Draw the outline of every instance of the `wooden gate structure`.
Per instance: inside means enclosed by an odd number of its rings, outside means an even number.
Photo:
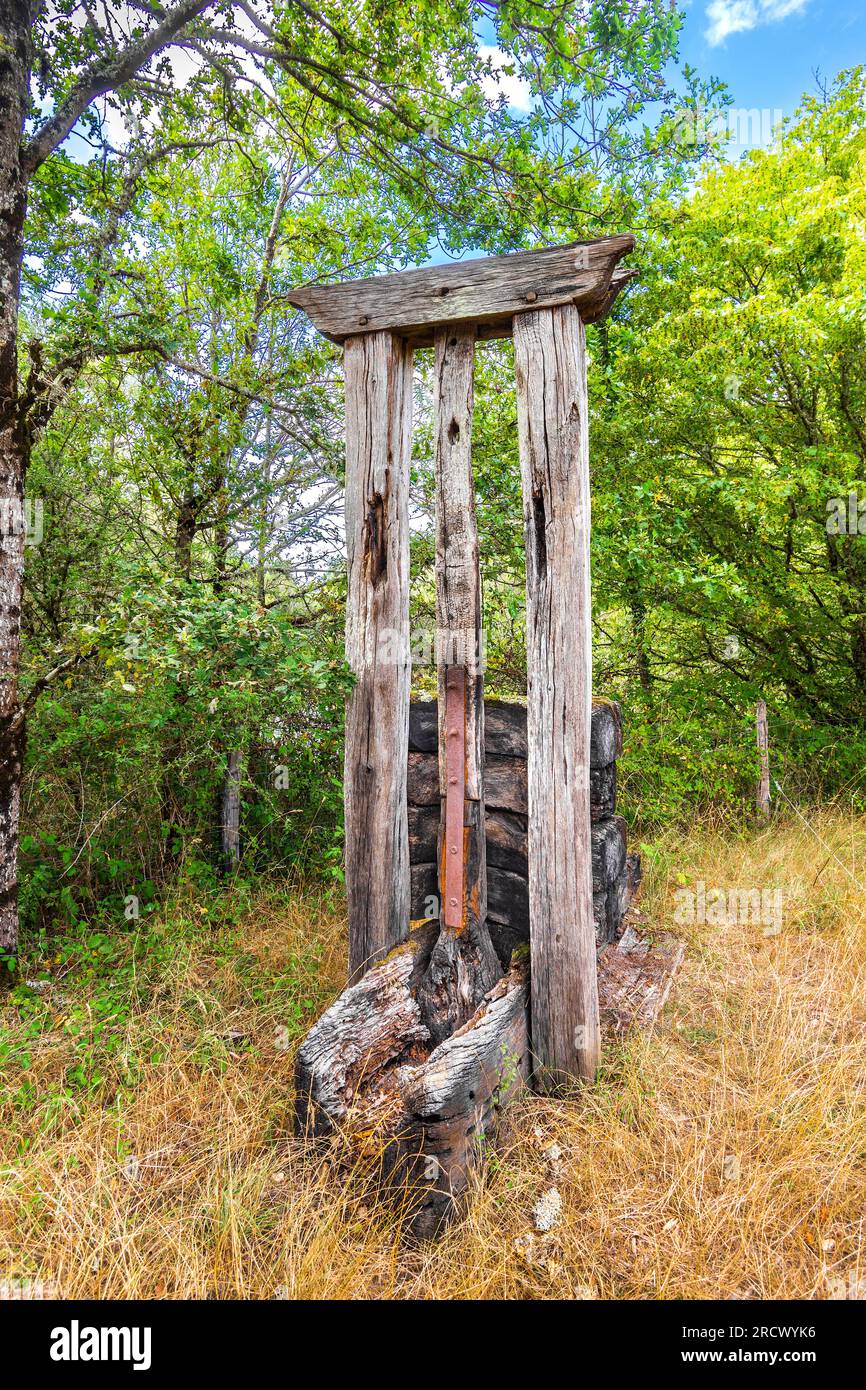
[[[595,1076],[599,1058],[599,1014],[590,850],[589,781],[591,706],[590,515],[585,325],[603,317],[632,272],[618,266],[634,239],[624,234],[589,242],[475,260],[291,292],[290,303],[306,311],[319,331],[344,348],[346,415],[347,658],[356,679],[347,712],[345,767],[346,868],[350,987],[315,1027],[298,1055],[301,1123],[318,1129],[343,1119],[362,1090],[380,1109],[396,1103],[405,1123],[407,1089],[416,1126],[424,1109],[418,1094],[427,1084],[429,1115],[441,1123],[443,1063],[466,1071],[458,1051],[470,1046],[477,1084],[465,1083],[463,1100],[482,1101],[475,1128],[483,1130],[503,1083],[505,1043],[527,1045],[524,962],[503,977],[487,931],[484,826],[484,718],[480,572],[471,461],[475,345],[486,340],[513,336],[526,555],[527,616],[528,858],[530,934],[531,1054],[518,1062],[541,1089]],[[409,937],[410,875],[407,814],[407,765],[411,667],[409,631],[409,502],[414,348],[435,348],[436,568],[440,794],[440,921]],[[431,1123],[425,1123],[418,1151],[429,1165]],[[437,1063],[436,1084],[418,1079]]]

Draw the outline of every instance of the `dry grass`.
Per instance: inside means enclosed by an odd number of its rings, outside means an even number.
[[[834,1278],[854,1282],[866,1274],[862,1226],[866,1202],[866,1004],[864,1000],[866,823],[827,816],[815,825],[825,847],[798,821],[743,838],[707,832],[655,842],[645,898],[645,918],[662,925],[670,919],[675,887],[698,879],[723,887],[782,887],[786,899],[782,934],[767,937],[760,925],[690,927],[689,952],[661,1027],[651,1038],[631,1037],[609,1044],[600,1084],[571,1103],[526,1097],[516,1107],[463,1217],[435,1247],[406,1248],[397,1219],[370,1199],[361,1174],[338,1172],[334,1152],[304,1145],[290,1137],[291,1055],[274,1045],[288,998],[299,1003],[290,1033],[302,1031],[340,981],[340,913],[306,895],[293,902],[265,897],[229,940],[178,948],[153,996],[129,1018],[123,1057],[160,1047],[135,1084],[116,1087],[116,1069],[95,1087],[78,1093],[66,1083],[70,1044],[61,1026],[33,1050],[27,1103],[13,1074],[4,1093],[0,1155],[0,1278],[42,1279],[64,1297],[550,1298],[823,1297]],[[531,1234],[533,1204],[554,1183],[563,1197],[563,1222],[547,1237]],[[297,994],[285,981],[301,976]]]

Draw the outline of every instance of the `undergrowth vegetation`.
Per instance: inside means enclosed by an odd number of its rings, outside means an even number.
[[[783,910],[779,934],[756,922],[676,925],[688,940],[687,958],[660,1024],[652,1034],[607,1038],[602,1078],[594,1089],[560,1101],[526,1096],[511,1108],[459,1220],[435,1246],[406,1243],[399,1208],[379,1202],[374,1177],[332,1143],[309,1144],[292,1137],[292,1061],[295,1042],[343,984],[345,910],[337,894],[265,885],[221,900],[188,892],[127,935],[72,934],[61,947],[47,941],[25,964],[22,983],[4,1003],[0,1082],[0,1263],[12,1277],[41,1284],[66,1297],[307,1297],[581,1298],[826,1297],[863,1287],[862,1213],[866,1199],[866,1127],[862,1103],[866,1056],[866,910],[861,869],[866,853],[866,822],[838,815],[779,821],[765,830],[665,832],[642,844],[647,874],[641,910],[648,930],[672,925],[683,886],[782,886]],[[545,1235],[534,1231],[533,1205],[553,1185],[562,1197],[562,1222]]]

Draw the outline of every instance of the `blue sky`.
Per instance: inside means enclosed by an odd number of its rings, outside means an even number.
[[[686,9],[681,41],[681,59],[694,65],[702,75],[714,74],[727,83],[736,107],[781,110],[785,117],[794,113],[803,92],[815,92],[814,72],[817,68],[828,81],[842,69],[866,62],[866,3],[862,0],[691,0]]]

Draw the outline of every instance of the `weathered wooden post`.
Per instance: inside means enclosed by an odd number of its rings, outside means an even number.
[[[528,872],[531,934],[532,1033],[536,1083],[545,1087],[576,1076],[592,1081],[599,1063],[600,1043],[595,934],[593,918],[589,792],[591,685],[590,507],[585,332],[578,308],[568,304],[515,315],[514,328],[519,438],[524,506],[527,602]]]
[[[348,905],[350,981],[358,977],[407,935],[409,916],[409,873],[406,777],[410,686],[409,631],[409,541],[408,498],[412,427],[412,351],[401,337],[386,330],[347,338],[344,353],[346,412],[346,473],[345,506],[348,577],[345,654],[356,681],[347,709],[344,774],[345,824],[345,865]]]
[[[767,708],[765,699],[758,699],[756,706],[756,732],[760,763],[760,778],[757,790],[756,801],[757,809],[765,818],[769,818],[771,809],[770,798],[769,739],[768,729]]]
[[[589,789],[591,695],[589,552],[590,521],[584,324],[605,314],[630,273],[616,267],[634,239],[621,235],[585,244],[459,263],[327,287],[303,287],[289,296],[329,338],[345,345],[347,461],[346,509],[349,586],[346,647],[356,684],[348,710],[345,779],[350,986],[317,1023],[299,1049],[296,1071],[298,1125],[321,1133],[339,1125],[382,1144],[389,1172],[413,1178],[420,1194],[415,1230],[430,1234],[447,1214],[498,1108],[529,1070],[526,962],[516,957],[504,977],[486,926],[483,657],[479,560],[471,466],[474,352],[476,341],[514,335],[527,555],[529,882],[533,1055],[539,1086],[594,1077],[600,1050],[592,892]],[[412,349],[436,348],[437,634],[440,820],[439,851],[440,918],[408,936],[410,892],[406,797],[410,673],[408,659],[408,489]]]
[[[439,767],[442,812],[440,824],[440,935],[419,993],[425,1018],[434,1042],[440,1041],[469,1019],[503,973],[486,927],[486,869],[483,786],[484,732],[480,565],[471,459],[475,328],[448,324],[435,332],[436,546]]]

